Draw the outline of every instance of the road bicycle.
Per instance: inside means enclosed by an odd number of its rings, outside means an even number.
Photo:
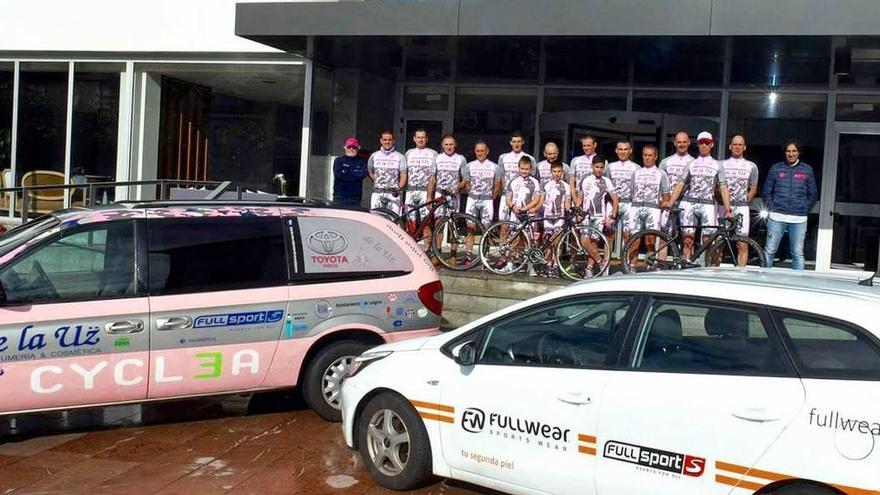
[[[574,281],[606,274],[608,270],[610,251],[607,238],[600,230],[578,223],[584,212],[579,208],[573,207],[568,214],[562,217],[565,223],[550,236],[541,236],[537,223],[542,222],[545,218],[526,213],[516,215],[517,221],[498,221],[488,227],[480,243],[480,257],[485,268],[494,273],[505,275],[516,273],[530,263],[539,269],[549,268],[550,262],[547,253],[555,252],[555,263],[562,275]]]
[[[439,263],[450,269],[460,271],[471,269],[479,263],[479,257],[469,256],[464,252],[469,229],[473,230],[475,244],[479,242],[485,230],[481,221],[473,215],[456,211],[452,192],[447,190],[439,190],[440,196],[434,199],[430,199],[398,214],[387,208],[374,208],[371,212],[384,217],[399,226],[418,242],[425,240],[425,231],[429,232],[430,240],[428,254],[438,259]],[[401,191],[394,189],[391,194],[397,198]]]
[[[624,245],[621,255],[621,267],[623,272],[632,273],[659,270],[684,269],[701,266],[699,260],[703,258],[703,266],[744,266],[767,267],[767,260],[764,251],[760,245],[748,236],[736,235],[737,227],[742,220],[742,215],[738,214],[732,218],[721,218],[718,225],[710,226],[679,225],[680,208],[672,208],[669,217],[670,225],[667,231],[651,229],[638,231],[632,234]],[[683,236],[681,231],[685,228],[711,230],[706,243],[700,243],[700,237],[694,234],[695,250],[691,257],[686,257],[682,254],[683,246]],[[745,261],[740,263],[738,248],[739,242],[746,246]]]

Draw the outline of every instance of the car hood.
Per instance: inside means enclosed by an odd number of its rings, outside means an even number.
[[[440,334],[435,336],[414,338],[386,344],[370,349],[370,352],[379,351],[391,351],[395,352],[414,351],[425,349],[434,349],[439,348],[449,335]]]

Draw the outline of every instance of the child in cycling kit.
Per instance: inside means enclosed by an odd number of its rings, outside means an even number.
[[[543,226],[545,238],[550,238],[558,232],[565,224],[565,213],[571,208],[571,190],[569,184],[563,180],[564,176],[563,164],[555,162],[551,167],[551,180],[543,187],[543,205],[544,221]],[[555,245],[550,245],[545,254],[548,264],[548,275],[553,276],[559,276],[554,259]]]
[[[541,203],[542,192],[539,182],[532,174],[531,168],[532,164],[531,159],[524,155],[519,162],[519,175],[507,183],[504,193],[506,203],[510,213],[509,217],[501,220],[518,221],[517,214],[524,212],[535,213],[538,209]]]
[[[618,202],[616,190],[611,179],[604,175],[605,167],[605,161],[601,156],[595,156],[593,166],[593,173],[585,177],[579,184],[578,191],[580,205],[584,212],[583,225],[590,227],[602,232],[614,225],[617,213]]]

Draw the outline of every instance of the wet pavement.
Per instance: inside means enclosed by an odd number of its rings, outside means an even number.
[[[102,494],[106,493],[145,494],[371,494],[398,493],[382,489],[371,479],[357,454],[346,447],[338,424],[326,422],[304,406],[295,394],[268,394],[251,397],[237,396],[223,398],[98,408],[0,418],[0,494]],[[481,488],[447,481],[439,481],[414,493],[451,495],[485,493]]]

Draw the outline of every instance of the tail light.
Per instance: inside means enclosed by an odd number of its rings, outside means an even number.
[[[421,302],[426,308],[438,315],[442,315],[443,301],[443,287],[441,282],[438,280],[424,285],[418,289],[418,295]]]

